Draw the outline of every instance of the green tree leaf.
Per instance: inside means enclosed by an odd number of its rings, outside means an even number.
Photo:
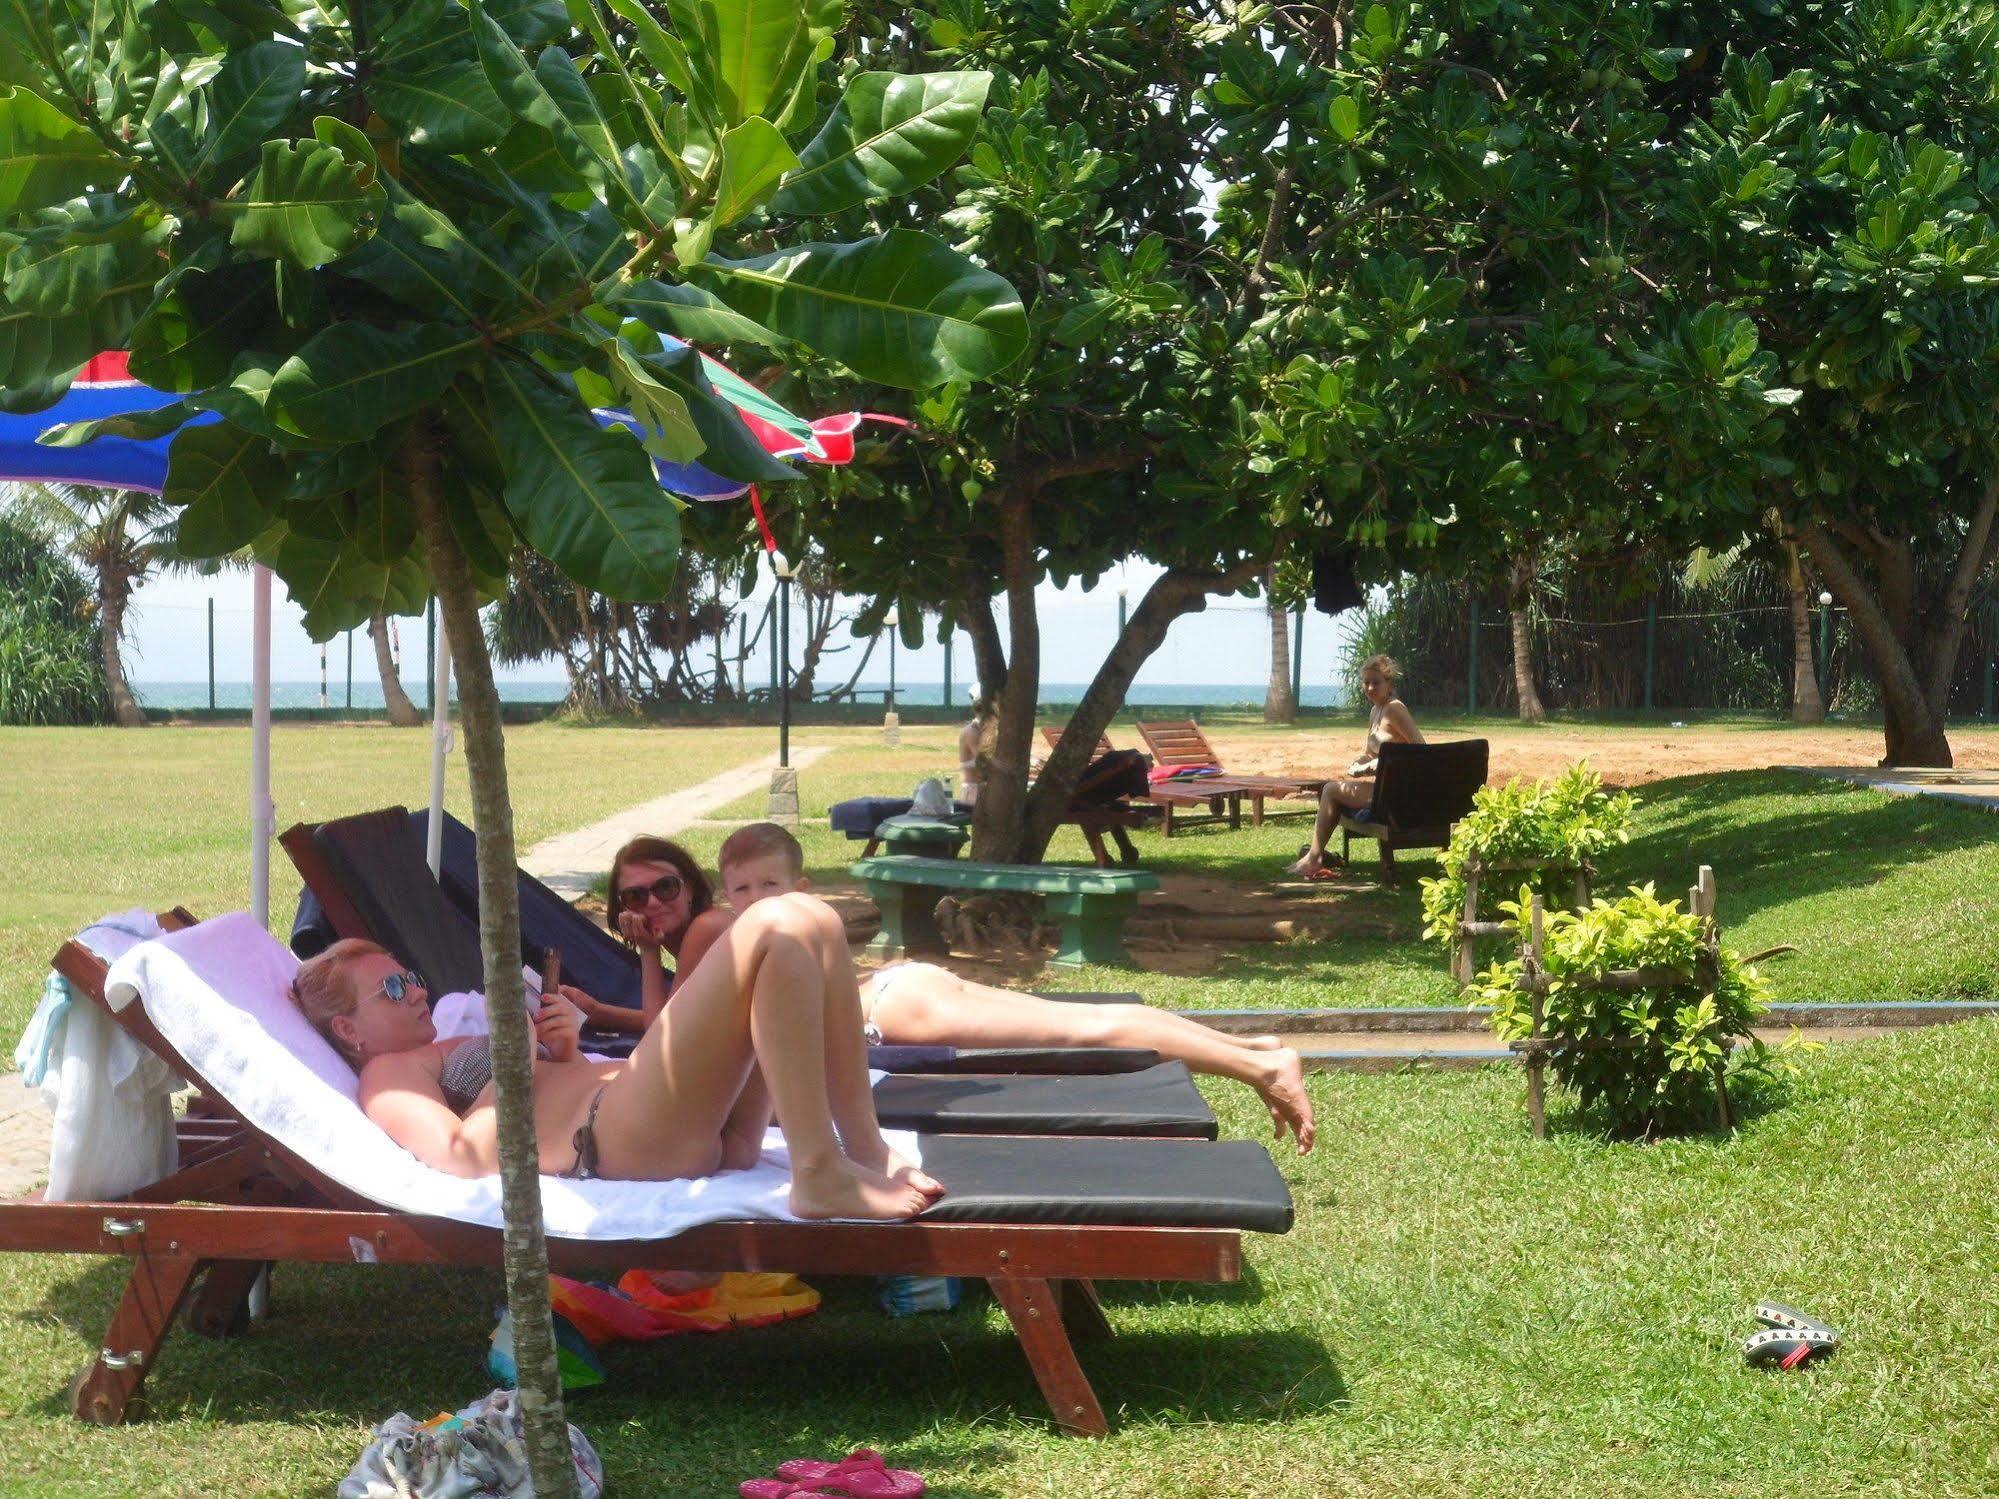
[[[870,199],[904,194],[934,179],[964,153],[976,133],[992,76],[982,72],[945,72],[912,76],[868,71],[852,78],[838,107],[798,158],[799,165],[784,181],[771,205],[778,213],[821,216],[850,208]]]
[[[698,456],[702,464],[717,474],[743,482],[790,482],[800,477],[795,467],[771,455],[744,422],[736,405],[718,393],[709,368],[694,348],[682,347],[666,352],[642,355],[639,360],[657,381],[682,397],[705,446]],[[781,413],[789,423],[798,420]]]
[[[182,510],[177,529],[177,547],[184,555],[197,558],[221,558],[251,543],[278,519],[267,500],[283,491],[283,469],[265,440],[229,422],[210,422],[183,428],[171,443],[164,498]]]
[[[62,394],[74,373],[101,347],[91,316],[82,313],[54,318],[0,302],[0,410],[29,411],[45,408]]]
[[[780,180],[799,161],[776,127],[760,117],[752,117],[726,131],[720,142],[721,169],[711,219],[719,227],[736,221],[768,199]]]
[[[359,555],[367,561],[388,565],[405,555],[416,541],[419,520],[405,485],[393,464],[378,464],[351,491],[353,506],[353,534]]]
[[[266,141],[258,166],[231,197],[213,206],[213,215],[231,224],[231,244],[241,251],[272,256],[310,270],[338,259],[368,237],[385,204],[385,194],[371,162],[356,161],[338,147],[317,141]]]
[[[116,210],[104,199],[94,199],[57,212],[56,221],[30,233],[5,258],[6,299],[12,304],[49,317],[93,312],[102,327],[108,313],[107,300],[121,302],[126,323],[116,343],[148,301],[159,276],[159,247],[166,233],[163,221]]]
[[[114,183],[126,172],[123,163],[105,150],[88,129],[31,90],[17,86],[0,86],[0,213],[11,214],[51,206],[81,194],[90,187]]]
[[[496,93],[480,60],[462,59],[417,71],[385,70],[370,80],[368,96],[384,115],[409,131],[411,144],[446,152],[468,152],[498,143],[515,123],[512,115]]]
[[[783,104],[810,54],[803,0],[695,0],[715,41],[712,60],[714,94],[726,123],[734,124],[752,116],[767,116],[773,103]]]
[[[649,455],[629,431],[602,428],[570,392],[554,385],[540,372],[516,360],[495,360],[486,364],[485,383],[500,455],[506,471],[505,505],[525,539],[578,583],[623,600],[664,598],[671,584],[681,543],[677,504],[660,488]]]
[[[191,270],[174,281],[133,328],[130,343],[130,369],[135,376],[160,389],[187,392],[213,386],[228,378],[235,352],[248,343],[276,312],[273,266],[265,262],[218,271]]]
[[[735,311],[711,293],[691,285],[642,280],[617,288],[606,300],[606,305],[641,321],[658,332],[669,334],[686,341],[716,344],[745,342],[780,350],[786,342],[763,325]]]
[[[103,436],[121,437],[140,441],[150,441],[173,431],[194,415],[194,409],[180,402],[172,402],[162,407],[90,420],[66,423],[44,432],[37,440],[42,444],[55,447],[77,447]]]
[[[985,378],[1013,362],[1027,347],[1029,325],[1018,293],[1006,282],[925,233],[900,229],[852,243],[813,243],[745,260],[711,259],[687,270],[690,279],[708,288],[738,312],[841,363],[864,378],[903,388],[921,388],[953,380]]]
[[[470,329],[431,324],[386,330],[351,321],[330,326],[313,337],[277,370],[271,384],[270,401],[276,421],[305,437],[332,442],[363,442],[391,422],[436,401],[484,342],[481,335]]]
[[[697,459],[706,445],[688,410],[687,402],[679,393],[660,383],[621,339],[607,341],[612,381],[631,413],[646,428],[642,439],[648,451],[671,462],[684,463]]]
[[[270,40],[231,54],[205,92],[210,128],[193,167],[194,173],[212,165],[219,166],[257,148],[298,110],[307,83],[304,49],[287,42]]]

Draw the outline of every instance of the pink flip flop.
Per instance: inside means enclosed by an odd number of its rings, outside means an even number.
[[[912,1471],[887,1467],[880,1453],[871,1449],[858,1449],[838,1463],[812,1459],[793,1459],[780,1464],[775,1473],[792,1487],[762,1488],[772,1480],[753,1480],[740,1487],[744,1499],[787,1499],[791,1495],[821,1494],[849,1496],[853,1499],[916,1499],[927,1491],[925,1481]],[[753,1494],[751,1484],[760,1485]]]

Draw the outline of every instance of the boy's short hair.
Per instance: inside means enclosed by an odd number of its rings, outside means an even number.
[[[764,821],[745,825],[734,832],[723,842],[718,853],[718,868],[725,874],[730,867],[752,859],[778,854],[785,858],[789,872],[795,878],[803,873],[804,859],[802,846],[793,834],[779,824]]]

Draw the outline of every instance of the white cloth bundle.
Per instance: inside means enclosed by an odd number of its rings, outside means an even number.
[[[357,1074],[291,1003],[287,991],[298,961],[245,913],[233,913],[137,946],[112,966],[106,996],[116,1008],[141,998],[152,1023],[186,1060],[250,1122],[325,1175],[387,1208],[497,1227],[503,1224],[499,1177],[465,1179],[439,1172],[416,1160],[360,1111]],[[772,1130],[759,1166],[700,1179],[657,1182],[541,1179],[544,1220],[550,1236],[583,1240],[667,1237],[702,1223],[743,1218],[788,1219],[789,1170],[780,1132]],[[912,1160],[918,1156],[915,1136],[893,1131],[890,1142]]]

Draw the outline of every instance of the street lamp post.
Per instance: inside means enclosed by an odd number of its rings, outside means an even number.
[[[1120,639],[1125,631],[1127,623],[1127,612],[1128,590],[1126,586],[1121,583],[1116,590],[1118,605],[1118,631]]]
[[[1820,593],[1818,600],[1821,608],[1819,654],[1821,701],[1829,706],[1831,694],[1830,654],[1832,647],[1832,612],[1833,596],[1828,589]]]
[[[795,568],[782,552],[772,552],[771,559],[777,586],[776,690],[779,730],[778,766],[772,773],[768,811],[773,820],[796,822],[799,814],[797,774],[789,765],[790,706],[789,701],[789,596]]]
[[[889,634],[890,652],[890,682],[887,696],[884,723],[884,738],[887,745],[893,746],[899,744],[899,716],[896,705],[897,689],[896,673],[898,636],[900,621],[899,611],[892,606],[884,616],[883,623]]]

